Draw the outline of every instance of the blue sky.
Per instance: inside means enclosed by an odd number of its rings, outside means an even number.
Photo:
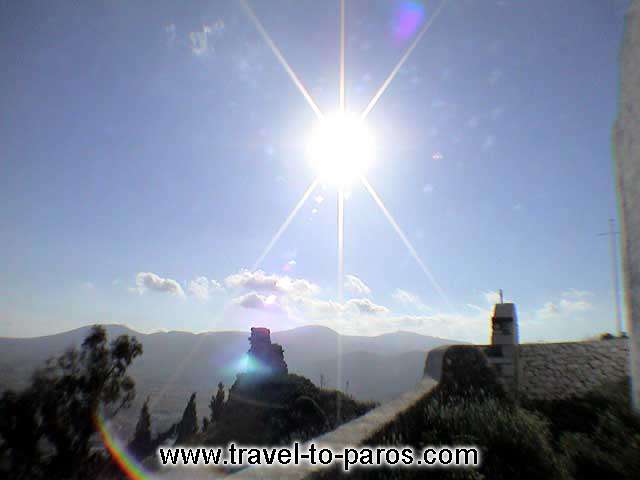
[[[313,179],[305,145],[316,118],[237,1],[210,2],[108,2],[4,2],[0,8],[0,100],[4,114],[0,120],[0,293],[0,336],[44,335],[96,322],[124,323],[137,330],[236,330],[260,323],[277,330],[310,323],[327,325],[342,332],[370,335],[398,329],[486,343],[489,306],[498,287],[519,307],[521,336],[526,341],[579,338],[615,329],[608,243],[600,234],[616,211],[612,172],[611,128],[616,114],[619,50],[627,1],[449,1],[366,120],[376,139],[376,155],[367,176],[447,296],[449,304],[437,293],[362,185],[351,186],[345,208],[345,262],[347,302],[337,305],[336,190],[328,185],[317,188],[257,271],[248,271]],[[347,0],[346,108],[361,112],[439,3]],[[253,2],[254,10],[324,113],[338,109],[338,2],[281,1]]]

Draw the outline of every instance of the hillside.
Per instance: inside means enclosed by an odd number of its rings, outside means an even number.
[[[205,442],[214,445],[226,445],[231,442],[247,445],[273,445],[290,443],[293,439],[306,440],[318,434],[334,429],[340,424],[363,414],[375,406],[371,403],[358,402],[338,392],[341,404],[341,419],[336,418],[336,391],[320,389],[307,379],[296,374],[284,374],[257,381],[247,374],[241,374],[233,385],[219,423],[211,427],[211,431],[202,436]]]

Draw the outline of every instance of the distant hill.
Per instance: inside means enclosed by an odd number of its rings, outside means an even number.
[[[306,377],[319,386],[321,374],[325,377],[325,388],[335,388],[339,363],[342,373],[342,391],[349,380],[348,393],[359,400],[385,401],[414,386],[421,378],[426,352],[440,346],[459,342],[407,332],[399,332],[372,337],[340,335],[329,328],[318,326],[306,326],[271,334],[273,342],[282,344],[289,371]],[[185,332],[163,332],[143,334],[120,325],[105,325],[110,339],[122,334],[134,335],[143,344],[144,354],[133,362],[130,372],[136,381],[138,394],[135,408],[127,414],[137,416],[137,407],[147,395],[151,395],[151,411],[162,427],[176,421],[192,392],[198,391],[198,414],[206,413],[209,398],[220,380],[228,386],[234,383],[236,374],[243,370],[242,359],[249,347],[248,332],[212,332],[197,334]],[[6,388],[20,388],[27,384],[34,369],[43,365],[46,360],[61,353],[72,345],[80,345],[91,327],[84,327],[64,333],[34,338],[0,338],[0,392]]]

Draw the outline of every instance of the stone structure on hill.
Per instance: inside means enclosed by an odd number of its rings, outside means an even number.
[[[629,375],[629,338],[617,338],[576,342],[550,343],[519,343],[517,318],[515,305],[511,303],[497,303],[491,321],[491,345],[468,346],[465,348],[476,348],[486,356],[487,362],[506,391],[517,397],[533,400],[542,399],[557,399],[579,396],[604,385],[623,380]],[[424,374],[437,380],[441,380],[442,371],[449,367],[446,363],[447,356],[456,355],[456,346],[444,346],[429,352],[425,366]]]
[[[247,354],[249,358],[249,368],[246,373],[262,375],[264,376],[276,374],[288,374],[288,368],[284,358],[283,349],[281,345],[271,343],[270,330],[266,328],[258,327],[252,327],[249,339],[251,346]]]

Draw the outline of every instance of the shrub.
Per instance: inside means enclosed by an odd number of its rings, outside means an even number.
[[[640,429],[637,425],[638,421],[632,422],[625,422],[621,416],[612,409],[599,415],[594,431],[591,435],[582,433],[566,433],[561,436],[560,445],[566,457],[568,467],[574,478],[588,480],[604,479],[611,480],[628,480],[640,478]]]
[[[426,431],[423,435],[423,448],[429,445],[476,445],[481,449],[482,455],[479,473],[492,480],[509,479],[561,479],[566,477],[562,462],[552,447],[551,436],[547,421],[540,416],[522,408],[492,399],[477,401],[450,398],[446,404],[436,401],[429,403],[425,409]],[[456,478],[456,471],[442,470],[435,475],[444,478]]]
[[[450,347],[445,351],[442,362],[442,372],[437,394],[441,401],[446,401],[451,398],[455,399],[462,398],[470,400],[474,399],[478,400],[488,398],[507,399],[507,395],[502,385],[498,380],[495,372],[489,365],[486,355],[478,347],[463,345],[455,345]]]

